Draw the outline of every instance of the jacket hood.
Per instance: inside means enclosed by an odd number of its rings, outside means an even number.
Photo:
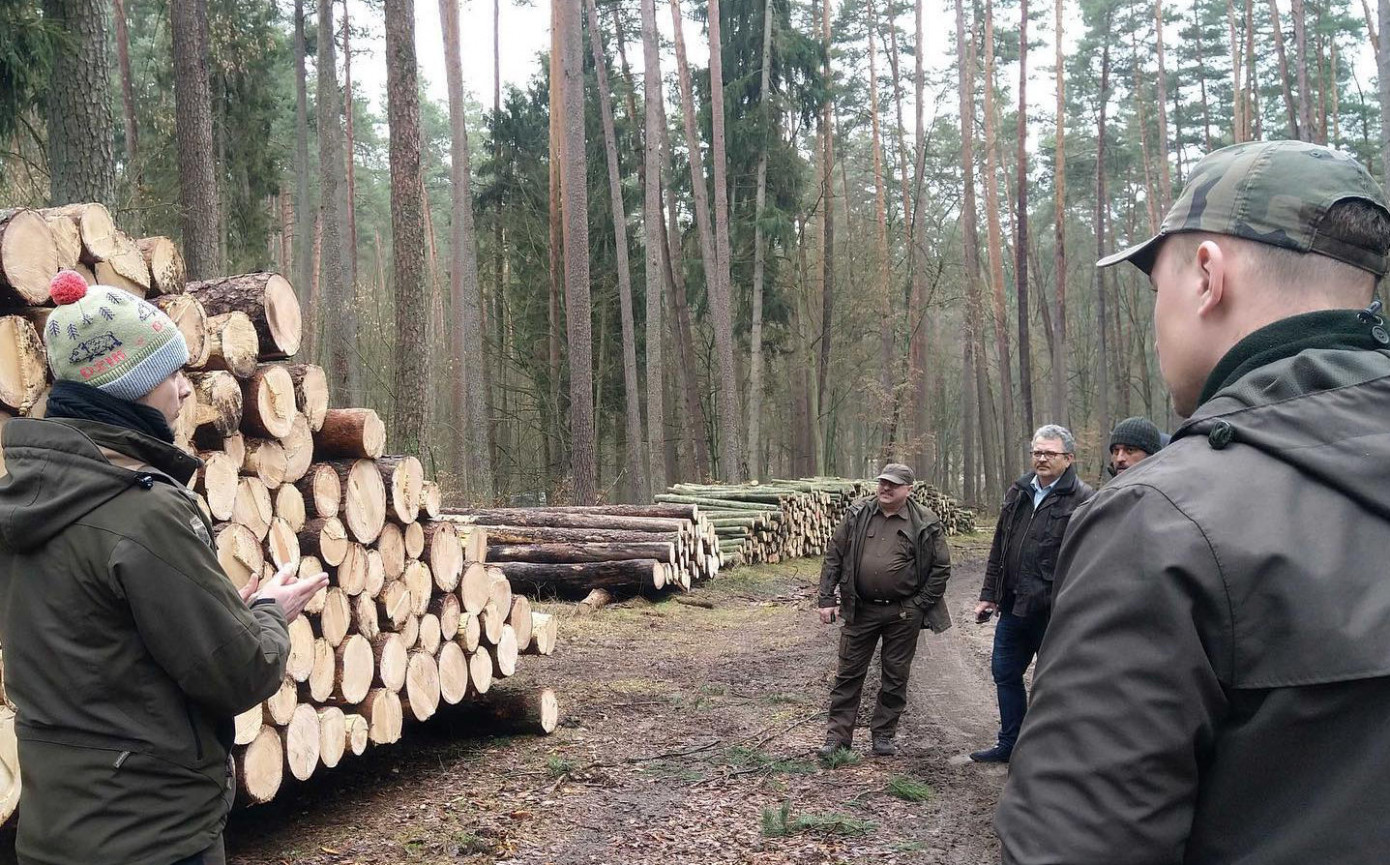
[[[133,431],[89,421],[13,419],[3,429],[4,461],[8,473],[0,482],[0,549],[21,553],[36,549],[95,509],[138,484],[149,489],[155,482],[187,483],[200,461],[165,443]],[[114,465],[101,451],[104,447],[149,464],[155,471],[139,472]]]
[[[1174,440],[1205,436],[1208,446],[1217,451],[1236,445],[1252,447],[1297,469],[1309,481],[1337,491],[1384,519],[1390,519],[1390,351],[1323,349],[1305,351],[1255,369],[1218,391],[1174,435]]]

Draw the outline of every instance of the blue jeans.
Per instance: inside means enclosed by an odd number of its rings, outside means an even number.
[[[1036,655],[1042,642],[1049,619],[1048,612],[1025,617],[1016,616],[1011,613],[1002,613],[999,617],[994,636],[991,670],[997,691],[1000,715],[999,746],[1010,752],[1016,743],[1027,708],[1027,695],[1023,681],[1024,674]]]

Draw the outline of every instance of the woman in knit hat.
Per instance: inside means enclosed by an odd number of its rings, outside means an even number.
[[[49,289],[56,305],[42,331],[53,378],[46,419],[13,419],[2,430],[7,477],[0,481],[0,627],[6,692],[14,706],[24,793],[16,843],[19,862],[37,865],[163,865],[224,862],[221,834],[235,789],[229,762],[233,717],[268,697],[281,686],[289,644],[287,627],[327,577],[294,581],[288,568],[260,587],[233,588],[214,555],[210,525],[186,485],[201,462],[175,447],[171,425],[192,389],[181,371],[189,352],[175,324],[156,307],[117,288],[87,285],[75,272],[63,271]]]

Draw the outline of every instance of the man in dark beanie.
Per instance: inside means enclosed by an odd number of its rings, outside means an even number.
[[[1111,462],[1108,467],[1111,475],[1117,475],[1159,451],[1162,447],[1162,435],[1158,427],[1145,417],[1129,417],[1118,423],[1112,431],[1109,443]]]
[[[1097,264],[1133,263],[1151,282],[1159,368],[1183,422],[1160,457],[1113,480],[1073,519],[1056,565],[1054,614],[1035,676],[1034,692],[996,818],[1005,865],[1162,864],[1384,865],[1390,854],[1390,590],[1385,551],[1390,532],[1390,330],[1374,294],[1390,267],[1390,214],[1380,182],[1348,153],[1302,141],[1261,141],[1219,149],[1197,162],[1155,237]]]
[[[214,553],[210,525],[186,484],[201,463],[175,446],[171,425],[192,390],[181,369],[189,354],[176,325],[159,308],[117,288],[87,285],[79,274],[64,270],[49,291],[56,304],[44,326],[45,346],[55,381],[47,403],[47,419],[13,419],[2,428],[6,475],[0,482],[0,625],[6,693],[15,706],[23,795],[16,842],[17,860],[25,865],[216,865],[225,861],[221,835],[235,791],[229,760],[234,716],[270,696],[282,683],[289,646],[287,626],[328,579],[324,575],[293,582],[289,567],[257,590],[254,583],[239,593],[224,573]]]

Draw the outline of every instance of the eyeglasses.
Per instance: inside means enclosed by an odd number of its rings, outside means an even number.
[[[1067,456],[1071,455],[1070,452],[1059,452],[1038,450],[1034,450],[1030,452],[1033,459],[1052,459],[1058,457]]]

